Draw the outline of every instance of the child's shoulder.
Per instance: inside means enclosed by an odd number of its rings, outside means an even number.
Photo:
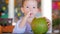
[[[23,17],[20,17],[17,22],[18,23],[20,23],[21,22]]]

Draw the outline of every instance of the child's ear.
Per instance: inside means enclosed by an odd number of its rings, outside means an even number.
[[[24,10],[23,7],[21,7],[21,10],[24,14]]]

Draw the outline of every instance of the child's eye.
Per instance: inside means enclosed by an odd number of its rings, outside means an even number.
[[[35,8],[34,6],[33,8]]]
[[[30,8],[28,6],[25,8]]]

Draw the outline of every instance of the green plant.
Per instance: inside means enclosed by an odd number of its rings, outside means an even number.
[[[53,27],[56,26],[60,24],[60,18],[56,18],[58,19],[53,19],[53,21],[52,19]]]

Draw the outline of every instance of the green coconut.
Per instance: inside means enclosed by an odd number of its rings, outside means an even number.
[[[42,17],[38,18],[34,18],[31,24],[31,28],[32,28],[34,34],[46,34],[48,30],[48,26],[45,18],[40,18]]]

